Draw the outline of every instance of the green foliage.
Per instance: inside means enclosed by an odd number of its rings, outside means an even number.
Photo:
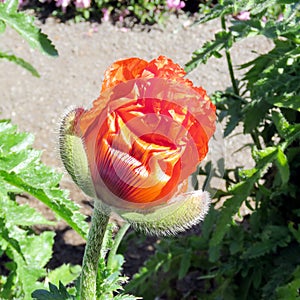
[[[130,0],[128,5],[125,3],[124,7],[126,7],[130,13],[131,12],[142,24],[146,24],[162,23],[164,19],[164,14],[166,13],[166,9],[164,1],[158,0],[151,1],[137,0],[139,1],[134,0]]]
[[[277,299],[299,299],[300,297],[299,293],[300,279],[300,267],[298,266],[291,276],[293,276],[293,280],[287,284],[283,286],[277,288],[276,291]]]
[[[3,259],[3,266],[7,271],[7,275],[1,275],[0,284],[0,299],[20,298],[25,299],[31,299],[31,294],[35,289],[43,287],[42,278],[49,277],[52,281],[57,273],[61,274],[61,268],[47,274],[45,267],[52,256],[52,248],[54,241],[54,231],[44,231],[38,235],[35,231],[33,226],[42,225],[55,225],[28,204],[19,204],[18,198],[32,195],[47,205],[71,226],[75,230],[85,238],[88,226],[84,219],[84,216],[79,213],[78,208],[72,201],[67,198],[67,193],[57,186],[62,176],[40,162],[41,153],[31,148],[33,141],[33,135],[25,133],[19,133],[16,126],[3,119],[0,123],[0,237],[0,253]],[[66,283],[72,281],[75,276],[64,277]]]
[[[105,253],[102,253],[98,263],[97,290],[97,299],[102,300],[110,299],[125,300],[135,300],[140,298],[127,294],[123,294],[123,285],[127,283],[128,278],[122,275],[122,268],[124,261],[123,255],[115,253],[119,244],[120,240],[118,237],[122,237],[128,227],[124,231],[123,227],[123,233],[114,235],[115,227],[116,227],[114,223],[109,223],[106,229],[104,241]],[[64,265],[48,274],[47,281],[52,281],[49,285],[49,290],[43,289],[37,289],[32,293],[32,297],[37,300],[48,300],[52,299],[63,300],[80,299],[80,294],[79,277],[75,285],[73,288],[68,288],[64,285],[77,277],[79,269],[71,271],[69,266]],[[62,283],[60,279],[65,280],[65,284]],[[122,232],[122,229],[118,232]]]
[[[255,166],[251,169],[226,169],[224,177],[227,190],[217,192],[215,202],[220,208],[212,209],[202,225],[200,235],[191,234],[187,236],[160,241],[155,247],[155,253],[134,276],[127,289],[149,299],[160,296],[170,299],[297,299],[300,295],[300,226],[300,191],[298,176],[300,169],[300,92],[299,88],[300,76],[300,22],[299,2],[277,0],[263,1],[259,0],[241,1],[221,1],[207,12],[199,21],[203,23],[216,18],[220,19],[222,30],[215,35],[215,40],[206,43],[193,54],[191,61],[187,63],[186,70],[191,71],[200,63],[206,63],[212,55],[220,59],[225,52],[232,84],[226,91],[218,91],[211,96],[219,111],[219,117],[226,122],[224,135],[228,136],[241,123],[245,132],[252,136],[251,150]],[[234,44],[241,40],[257,35],[263,35],[273,41],[273,48],[267,53],[261,55],[239,67],[243,74],[239,81],[234,77],[230,53]],[[197,274],[193,284],[197,289],[184,290],[181,286],[186,285],[193,274]],[[238,12],[250,11],[250,19],[245,21],[237,20]],[[199,169],[199,174],[205,174],[206,166]],[[231,24],[227,21],[231,18]]]
[[[3,58],[16,64],[19,65],[29,71],[32,75],[36,77],[40,77],[40,76],[38,72],[32,65],[21,58],[14,55],[2,52],[0,52],[0,59]]]
[[[80,274],[81,270],[81,268],[79,265],[73,266],[69,264],[64,264],[59,267],[53,270],[49,271],[45,280],[45,282],[50,282],[55,285],[58,285],[59,283],[60,282],[65,285],[77,279]]]
[[[40,162],[41,153],[31,148],[33,141],[33,136],[28,133],[17,133],[17,127],[6,121],[0,121],[0,144],[1,148],[0,167],[0,179],[1,191],[7,195],[10,193],[26,193],[36,198],[48,206],[59,217],[63,219],[77,232],[83,237],[86,237],[88,226],[83,215],[79,211],[79,207],[72,201],[67,198],[67,191],[61,190],[58,186],[62,176],[52,169],[46,166]]]
[[[96,21],[101,21],[105,14],[113,23],[118,23],[122,26],[132,26],[137,23],[151,25],[157,23],[161,24],[167,17],[177,9],[171,10],[167,7],[165,0],[97,0],[89,2],[84,8],[76,3],[81,1],[73,0],[69,1],[66,8],[61,7],[58,1],[50,0],[46,2],[38,1],[30,1],[25,7],[29,7],[35,10],[37,14],[46,15],[52,15],[59,18],[64,21],[69,19],[73,19],[77,22],[89,20]]]
[[[209,58],[213,56],[220,58],[222,56],[220,51],[224,49],[230,49],[234,43],[246,38],[258,35],[262,35],[272,39],[290,38],[295,43],[299,43],[299,33],[300,25],[298,21],[298,17],[296,13],[298,9],[295,3],[283,5],[281,1],[277,1],[273,0],[265,1],[258,0],[254,1],[236,1],[228,0],[215,6],[212,10],[198,21],[198,23],[203,23],[216,18],[221,18],[223,30],[217,33],[214,40],[206,43],[199,49],[194,52],[191,59],[186,65],[185,71],[189,72],[196,68],[201,63],[206,63]],[[234,16],[243,11],[250,11],[250,15],[251,19],[246,21],[235,20],[231,20],[232,25],[228,29],[224,28],[225,16]],[[282,8],[274,15],[272,14],[272,10],[275,4]],[[283,15],[283,21],[276,21],[281,12]],[[266,23],[261,17],[268,17]],[[297,50],[292,46],[293,50],[297,52]],[[261,68],[265,65],[261,64]],[[255,71],[259,72],[259,68]]]
[[[6,26],[9,26],[18,32],[20,36],[26,40],[30,46],[30,47],[38,49],[41,52],[52,56],[56,56],[58,55],[57,51],[54,46],[45,34],[37,27],[34,24],[35,19],[31,16],[27,15],[24,13],[18,11],[18,0],[8,0],[5,2],[0,2],[0,34],[5,32]],[[0,58],[3,58],[15,63],[28,70],[34,76],[39,77],[37,70],[29,63],[22,59],[12,54],[0,51]]]
[[[64,285],[60,282],[59,283],[59,288],[58,288],[54,285],[50,283],[49,284],[49,291],[45,290],[38,290],[33,292],[32,294],[32,298],[38,300],[71,300],[76,299],[74,296],[70,295]]]

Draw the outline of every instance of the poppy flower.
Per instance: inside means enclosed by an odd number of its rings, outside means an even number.
[[[131,58],[118,61],[112,64],[105,73],[100,95],[89,109],[76,108],[67,113],[63,119],[60,132],[60,153],[65,166],[73,179],[84,192],[103,204],[103,209],[113,210],[128,221],[147,232],[165,234],[184,230],[204,217],[209,207],[209,195],[202,191],[187,192],[188,178],[196,169],[197,165],[203,160],[208,151],[208,143],[214,132],[216,119],[215,108],[202,87],[194,87],[192,82],[184,77],[185,73],[181,67],[166,57],[161,56],[149,62],[138,58]]]

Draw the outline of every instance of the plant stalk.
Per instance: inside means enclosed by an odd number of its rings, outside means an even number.
[[[226,44],[225,51],[225,52],[227,63],[228,68],[231,81],[233,89],[233,91],[238,97],[239,95],[239,90],[236,81],[233,68],[232,60],[231,56],[230,51],[227,45]],[[221,25],[223,30],[227,31],[226,25],[226,21],[224,16],[221,16]]]
[[[119,230],[114,239],[114,242],[112,248],[110,249],[107,261],[107,267],[110,269],[114,268],[113,267],[113,259],[115,256],[120,243],[128,229],[129,229],[130,225],[129,223],[124,223],[122,227]]]
[[[108,223],[109,219],[109,214],[101,209],[100,201],[96,200],[93,213],[90,230],[89,231],[88,238],[83,259],[81,278],[80,285],[80,292],[81,300],[96,300],[96,285],[98,265],[99,259],[101,254],[103,245],[103,241]]]

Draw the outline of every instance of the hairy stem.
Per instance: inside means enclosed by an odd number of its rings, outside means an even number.
[[[228,68],[231,81],[234,93],[239,96],[239,90],[236,81],[233,68],[232,60],[229,48],[226,45],[225,50],[225,52],[227,63]],[[227,30],[226,25],[226,21],[224,16],[221,16],[221,23],[222,29],[226,31]]]
[[[96,284],[98,264],[99,259],[101,254],[103,245],[103,241],[108,223],[109,219],[109,214],[101,209],[99,201],[95,201],[95,205],[90,228],[87,242],[83,259],[81,278],[80,287],[81,300],[96,300]]]

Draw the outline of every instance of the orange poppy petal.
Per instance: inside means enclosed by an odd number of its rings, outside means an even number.
[[[105,71],[104,78],[102,85],[102,89],[101,92],[111,88],[121,82],[125,82],[129,80],[134,79],[140,76],[141,71],[148,65],[147,61],[137,58],[128,58],[130,59],[119,60],[115,62]]]
[[[170,79],[175,80],[178,78],[183,78],[186,74],[186,73],[179,65],[174,63],[171,59],[169,59],[164,56],[159,56],[158,58],[154,59],[148,63],[143,72],[142,75],[143,78],[156,77]]]

